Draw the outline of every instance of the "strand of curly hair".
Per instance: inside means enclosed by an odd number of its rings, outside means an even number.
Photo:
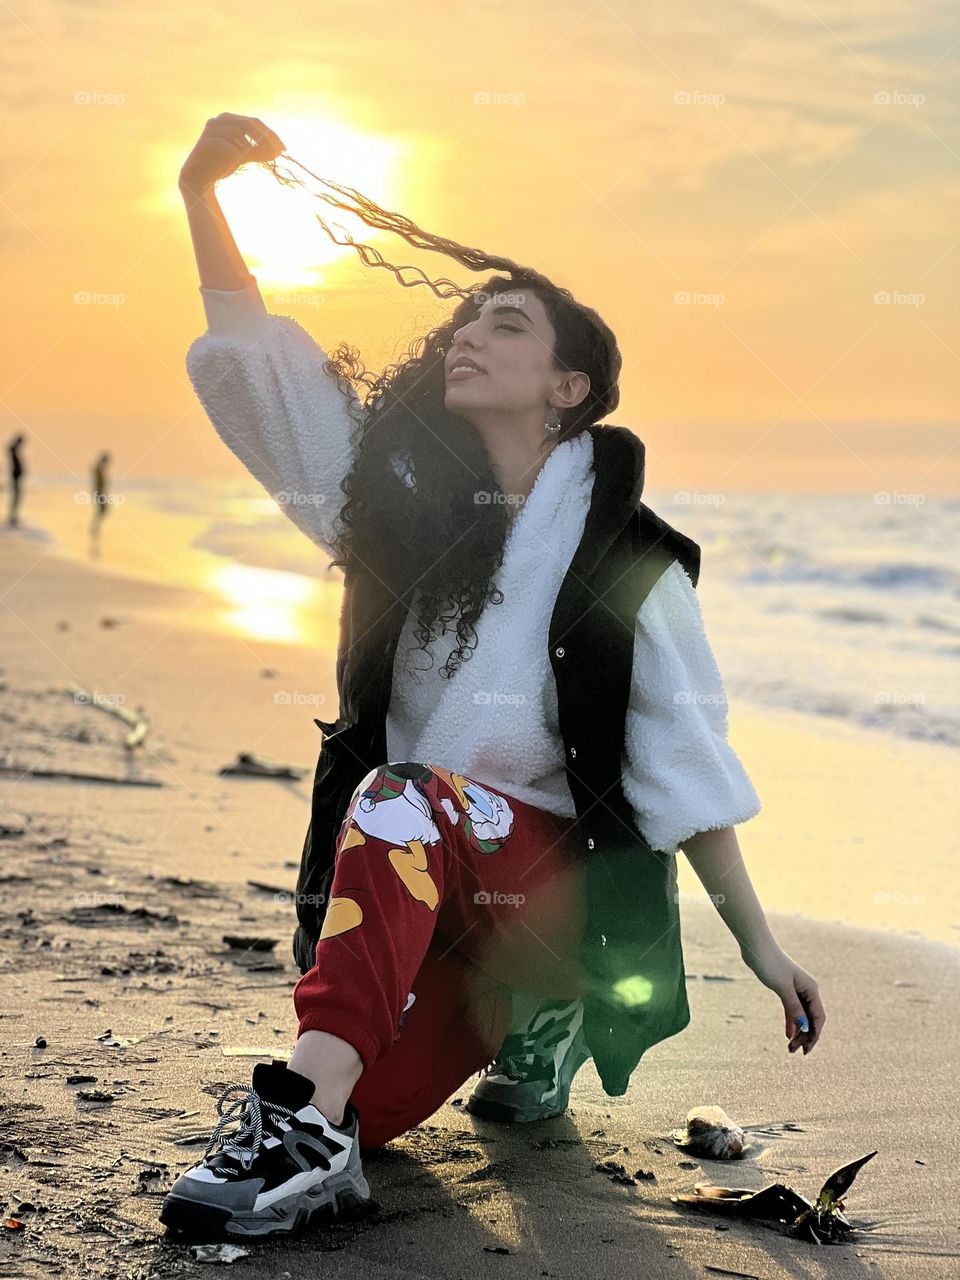
[[[369,226],[398,234],[415,248],[443,254],[473,271],[499,271],[516,279],[538,284],[572,300],[572,294],[532,268],[523,266],[508,258],[463,245],[456,241],[424,230],[406,216],[396,211],[386,211],[358,190],[317,175],[287,153],[283,153],[281,158],[297,166],[322,186],[331,189],[311,193],[333,206],[356,215]],[[386,261],[374,246],[357,243],[342,226],[345,240],[338,240],[328,224],[318,213],[316,219],[335,244],[354,246],[367,266],[384,268],[392,272],[400,284],[408,288],[426,284],[439,298],[470,297],[477,286],[465,289],[443,276],[434,282],[419,268],[408,265],[398,267]],[[302,180],[290,172],[283,172],[275,160],[266,162],[282,185],[306,187]],[[403,271],[412,271],[416,278],[408,281],[403,278]],[[330,192],[339,192],[339,199]]]

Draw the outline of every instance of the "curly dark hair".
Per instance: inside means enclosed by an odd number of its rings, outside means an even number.
[[[494,577],[502,564],[510,517],[486,445],[473,424],[445,408],[444,362],[455,333],[490,295],[526,287],[540,299],[556,334],[553,355],[555,369],[587,373],[591,386],[583,402],[561,412],[557,443],[571,439],[617,408],[622,359],[614,333],[597,312],[535,270],[423,231],[402,214],[385,211],[359,192],[313,174],[287,154],[283,155],[329,189],[313,195],[360,217],[368,226],[394,231],[415,247],[445,254],[473,270],[494,272],[483,284],[462,288],[449,279],[431,280],[418,268],[388,264],[373,246],[356,243],[346,231],[340,240],[318,214],[316,219],[334,243],[353,245],[367,266],[388,269],[405,288],[425,284],[439,298],[461,298],[450,318],[411,343],[405,355],[376,375],[365,369],[357,349],[343,342],[329,356],[325,367],[354,405],[358,428],[356,462],[341,486],[347,501],[341,509],[334,564],[343,567],[347,584],[358,566],[373,572],[415,610],[417,645],[427,654],[432,641],[455,625],[457,645],[438,674],[449,678],[475,650],[475,625],[486,603],[503,602]],[[276,160],[265,163],[281,183],[304,185],[293,173],[280,171]],[[366,388],[362,406],[356,391]]]

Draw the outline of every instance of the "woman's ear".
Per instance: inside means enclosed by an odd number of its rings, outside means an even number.
[[[577,371],[565,373],[560,380],[555,390],[555,394],[562,402],[560,406],[563,410],[573,408],[581,404],[588,394],[591,386],[591,378],[585,373]]]

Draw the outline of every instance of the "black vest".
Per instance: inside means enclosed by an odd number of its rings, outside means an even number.
[[[695,587],[699,577],[700,547],[664,521],[640,500],[644,482],[644,445],[629,429],[614,426],[592,426],[595,480],[583,535],[559,590],[549,626],[549,656],[556,683],[560,732],[565,751],[567,779],[575,805],[586,873],[587,921],[582,942],[582,960],[591,981],[584,1003],[584,1035],[607,1095],[623,1095],[635,1066],[648,1048],[684,1029],[689,1022],[676,887],[676,857],[652,850],[637,828],[622,786],[626,714],[631,685],[636,615],[650,588],[673,561],[678,559]],[[340,718],[334,723],[315,721],[325,734],[315,775],[311,818],[304,845],[297,888],[297,927],[293,954],[302,973],[311,968],[333,877],[336,836],[355,787],[369,771],[387,762],[386,720],[392,688],[394,656],[407,608],[372,575],[360,571],[345,581],[337,665]]]

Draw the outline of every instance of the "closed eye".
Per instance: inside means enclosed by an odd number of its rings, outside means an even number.
[[[496,326],[499,329],[507,329],[514,332],[525,332],[521,327],[515,326],[503,323]]]

